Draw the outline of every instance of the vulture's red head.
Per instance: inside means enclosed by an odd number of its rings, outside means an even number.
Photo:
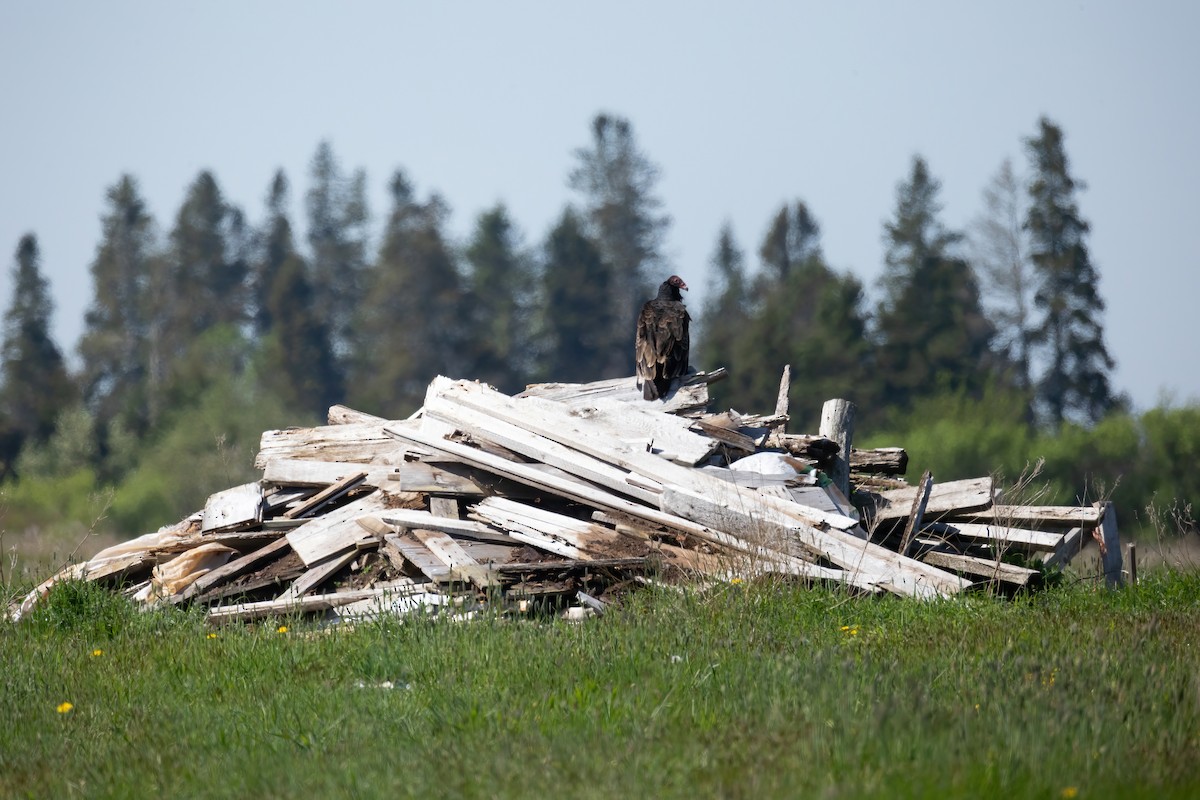
[[[683,300],[679,290],[686,290],[689,288],[678,275],[673,275],[660,285],[657,297],[658,300],[671,300],[678,301]]]

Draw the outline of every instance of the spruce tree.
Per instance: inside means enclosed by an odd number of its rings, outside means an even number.
[[[0,350],[3,359],[0,371],[0,479],[10,477],[21,449],[27,445],[46,441],[53,431],[58,417],[74,401],[74,387],[67,371],[62,353],[52,338],[51,327],[53,304],[47,282],[41,272],[37,238],[32,234],[25,234],[17,246],[13,271],[13,293],[10,307],[4,316],[3,341]]]
[[[102,239],[90,268],[94,295],[85,313],[85,327],[78,346],[82,367],[82,388],[85,402],[95,418],[102,437],[113,422],[120,422],[124,429],[137,436],[144,434],[150,425],[153,414],[148,399],[147,384],[151,360],[151,303],[152,286],[155,282],[156,243],[155,228],[134,178],[125,174],[107,192],[108,210],[102,218]]]
[[[923,159],[916,156],[908,179],[898,186],[895,219],[885,224],[886,266],[882,279],[884,295],[878,310],[878,361],[885,402],[894,407],[907,407],[915,398],[945,389],[961,389],[973,393],[981,391],[994,364],[989,345],[994,331],[983,313],[978,285],[969,264],[954,252],[961,235],[946,229],[939,220],[940,206],[937,197],[941,184],[931,176]]]
[[[466,355],[470,362],[468,375],[510,393],[518,391],[529,381],[532,365],[530,321],[534,275],[530,257],[522,251],[518,232],[505,207],[498,205],[480,215],[465,254],[468,268],[466,308],[469,316]]]
[[[422,203],[417,200],[412,186],[403,172],[397,170],[391,182],[392,206],[370,287],[361,306],[360,329],[364,337],[349,385],[350,404],[389,417],[408,413],[421,405],[428,382],[438,374],[464,378],[467,365],[463,350],[466,326],[461,283],[455,258],[444,233],[448,209],[437,194]]]
[[[818,413],[824,400],[842,396],[866,404],[868,346],[861,285],[853,277],[840,275],[827,264],[819,242],[820,227],[804,202],[798,201],[790,206],[785,204],[776,215],[760,248],[762,267],[752,292],[758,301],[751,318],[745,324],[735,352],[735,386],[739,390],[733,399],[743,409],[771,409],[774,405],[782,366],[791,365],[793,410],[798,413]]]
[[[589,235],[599,246],[602,268],[611,272],[611,277],[590,276],[592,284],[603,282],[611,286],[611,294],[595,296],[612,305],[610,338],[623,345],[609,354],[602,370],[606,375],[629,370],[633,343],[634,321],[642,303],[652,296],[654,287],[667,277],[661,246],[671,218],[661,212],[661,200],[655,194],[660,171],[638,147],[630,121],[617,116],[600,113],[592,121],[592,146],[575,151],[577,164],[570,174],[569,185],[582,195]]]
[[[331,334],[335,354],[340,361],[345,362],[359,345],[355,328],[356,311],[370,280],[367,254],[369,214],[365,174],[361,169],[348,177],[344,175],[329,142],[321,141],[312,160],[310,170],[311,184],[306,196],[308,230],[307,235],[311,256],[311,279],[315,309]]]
[[[1109,375],[1115,364],[1104,341],[1102,317],[1105,306],[1099,292],[1099,274],[1091,261],[1086,241],[1090,225],[1080,216],[1075,193],[1084,187],[1071,176],[1061,129],[1045,117],[1040,119],[1038,135],[1025,140],[1034,175],[1029,188],[1030,202],[1025,224],[1031,240],[1030,256],[1038,281],[1033,303],[1042,316],[1031,337],[1043,357],[1045,368],[1036,383],[1036,395],[1047,422],[1054,427],[1069,419],[1093,424],[1120,403],[1111,387]]]
[[[603,300],[613,289],[611,272],[606,269],[598,245],[586,234],[580,214],[568,206],[548,235],[543,247],[541,284],[537,327],[540,352],[538,373],[540,380],[556,382],[587,382],[633,374],[633,338],[614,334],[618,317],[614,305]],[[614,364],[613,352],[623,350],[624,360]]]
[[[289,407],[323,417],[329,406],[344,399],[344,386],[332,350],[329,331],[323,317],[314,311],[314,295],[307,265],[296,249],[287,210],[288,181],[281,169],[273,178],[267,201],[267,217],[254,266],[255,329],[262,344],[261,383]]]
[[[751,296],[748,278],[745,272],[745,255],[738,245],[731,224],[726,222],[721,229],[709,263],[713,278],[707,292],[707,299],[698,321],[699,336],[692,336],[699,346],[695,349],[699,356],[694,360],[714,368],[723,366],[732,369],[734,353],[740,338],[744,335],[751,310]],[[733,371],[732,377],[737,380],[740,371]]]
[[[247,232],[241,213],[226,203],[214,176],[207,170],[200,173],[188,189],[169,236],[170,246],[160,271],[154,271],[148,299],[151,331],[152,362],[150,372],[149,399],[153,407],[177,407],[195,402],[212,381],[240,373],[246,365],[245,327],[251,317]]]

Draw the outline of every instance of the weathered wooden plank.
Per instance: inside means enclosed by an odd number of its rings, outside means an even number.
[[[327,487],[282,515],[285,519],[299,519],[310,515],[325,505],[343,496],[363,482],[366,477],[367,473],[359,471],[351,474]]]
[[[471,506],[469,513],[509,532],[513,538],[570,559],[587,560],[592,558],[591,549],[602,553],[612,548],[619,535],[598,525],[502,498],[488,498]]]
[[[918,484],[910,513],[906,522],[898,552],[903,556],[907,556],[914,536],[921,528],[923,517],[926,511],[933,485],[933,477],[931,471],[925,471]]]
[[[403,532],[386,535],[381,550],[398,569],[403,569],[405,563],[410,564],[435,583],[445,582],[451,580],[451,570],[440,560],[416,537],[405,529]]]
[[[311,567],[291,584],[277,599],[281,600],[296,599],[307,594],[347,566],[358,556],[359,550],[355,548],[339,555],[333,556],[324,562]]]
[[[310,566],[334,555],[356,547],[361,542],[375,539],[373,535],[357,524],[356,518],[366,515],[377,515],[385,509],[382,493],[375,491],[340,508],[318,517],[286,534],[287,540],[306,565]]]
[[[208,498],[203,513],[201,529],[204,533],[238,527],[252,527],[261,523],[263,511],[263,495],[262,486],[256,481],[215,493]]]
[[[953,514],[967,516],[972,512],[990,507],[993,501],[993,480],[989,477],[952,481],[934,485],[930,492],[926,513],[932,516]],[[910,514],[913,502],[918,493],[918,487],[914,486],[903,489],[891,490],[878,493],[877,508],[874,518],[877,524],[886,524],[906,518]]]
[[[268,544],[238,558],[234,559],[202,576],[170,601],[173,602],[184,602],[203,593],[218,584],[250,571],[262,562],[287,551],[291,547],[286,538],[281,537]]]
[[[457,542],[448,535],[439,531],[425,530],[414,528],[410,532],[425,545],[434,556],[450,569],[452,575],[457,575],[469,581],[479,589],[487,589],[497,583],[488,569],[474,560]]]
[[[852,448],[849,461],[851,473],[870,473],[890,475],[902,475],[906,472],[908,461],[908,454],[903,448],[897,447],[866,449]]]
[[[370,424],[381,425],[389,421],[384,418],[364,412],[336,403],[327,410],[327,421],[329,425],[350,424]]]
[[[280,486],[327,486],[338,482],[353,474],[364,473],[363,486],[377,488],[389,481],[401,480],[404,473],[410,472],[415,476],[426,477],[429,468],[417,462],[400,465],[366,465],[348,462],[277,458],[270,460],[264,468],[263,481]]]
[[[984,581],[1005,583],[1022,587],[1027,586],[1040,575],[1038,570],[1026,568],[994,560],[930,550],[917,557],[928,564],[950,570],[957,571]]]
[[[950,537],[1007,548],[1012,548],[1027,551],[1054,551],[1062,544],[1064,533],[1058,532],[1037,531],[1010,527],[1002,524],[992,524],[956,522],[950,523],[936,522],[924,524],[922,531],[944,537]]]
[[[502,488],[477,479],[468,473],[468,468],[461,467],[457,470],[440,468],[424,462],[407,462],[391,480],[396,483],[399,490],[433,495],[441,494],[471,497],[480,497],[502,490]]]
[[[415,583],[409,580],[403,580],[367,589],[353,590],[281,600],[272,600],[213,607],[206,614],[206,623],[217,624],[239,621],[249,621],[266,617],[322,611],[365,599],[390,596],[399,597],[416,593],[423,593],[432,589],[432,585]]]
[[[512,451],[530,457],[579,477],[647,503],[656,503],[657,492],[629,482],[627,471],[595,457],[591,454],[573,449],[557,441],[528,430],[509,420],[501,419],[478,410],[449,402],[445,398],[431,395],[426,398],[426,413],[428,418],[467,428],[475,436],[486,439]]]
[[[372,422],[265,431],[260,438],[260,449],[254,462],[255,468],[262,469],[274,458],[292,458],[360,463],[368,463],[376,459],[396,454],[396,441],[382,432],[382,425]],[[392,421],[390,425],[404,425],[405,421]]]
[[[460,537],[464,537],[480,541],[488,541],[505,544],[513,544],[513,539],[505,534],[477,521],[456,519],[438,516],[422,510],[396,509],[389,509],[379,515],[384,522],[395,527],[414,528],[437,531]]]
[[[528,386],[518,397],[539,397],[569,405],[586,404],[603,397],[610,397],[631,404],[641,404],[646,402],[637,386],[636,377],[627,377],[581,384],[558,383],[536,384]],[[726,376],[724,368],[710,373],[697,373],[686,378],[683,385],[664,401],[652,401],[656,410],[668,413],[677,413],[706,408],[709,401],[707,385]]]
[[[1092,528],[1099,524],[1101,519],[1101,512],[1095,507],[1044,506],[1008,505],[997,504],[988,509],[955,513],[952,517],[965,521],[1017,525],[1055,526],[1066,528],[1079,527]]]
[[[1061,544],[1051,553],[1043,559],[1044,566],[1048,568],[1063,567],[1080,552],[1085,528],[1077,527],[1063,535]]]

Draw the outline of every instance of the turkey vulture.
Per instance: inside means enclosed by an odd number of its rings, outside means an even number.
[[[638,317],[636,333],[635,352],[637,379],[645,400],[654,400],[666,395],[673,379],[683,376],[688,369],[690,317],[683,303],[680,291],[688,288],[682,279],[673,275],[659,286],[657,297],[645,303]]]

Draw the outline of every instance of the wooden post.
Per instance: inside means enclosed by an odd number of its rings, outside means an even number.
[[[775,416],[780,416],[787,415],[789,410],[790,365],[785,365],[782,372],[781,379],[778,391],[775,412]]]
[[[1101,516],[1099,527],[1094,533],[1101,545],[1103,567],[1106,584],[1110,588],[1120,586],[1122,582],[1122,557],[1117,527],[1115,507],[1110,501],[1094,503]]]
[[[1137,573],[1136,544],[1131,542],[1128,547],[1128,556],[1129,566],[1130,584],[1136,586],[1138,578]]]
[[[838,454],[833,458],[829,476],[845,497],[849,498],[849,475],[850,467],[849,460],[853,437],[854,419],[856,407],[852,402],[842,399],[834,399],[824,402],[818,434],[835,442],[840,448]]]

